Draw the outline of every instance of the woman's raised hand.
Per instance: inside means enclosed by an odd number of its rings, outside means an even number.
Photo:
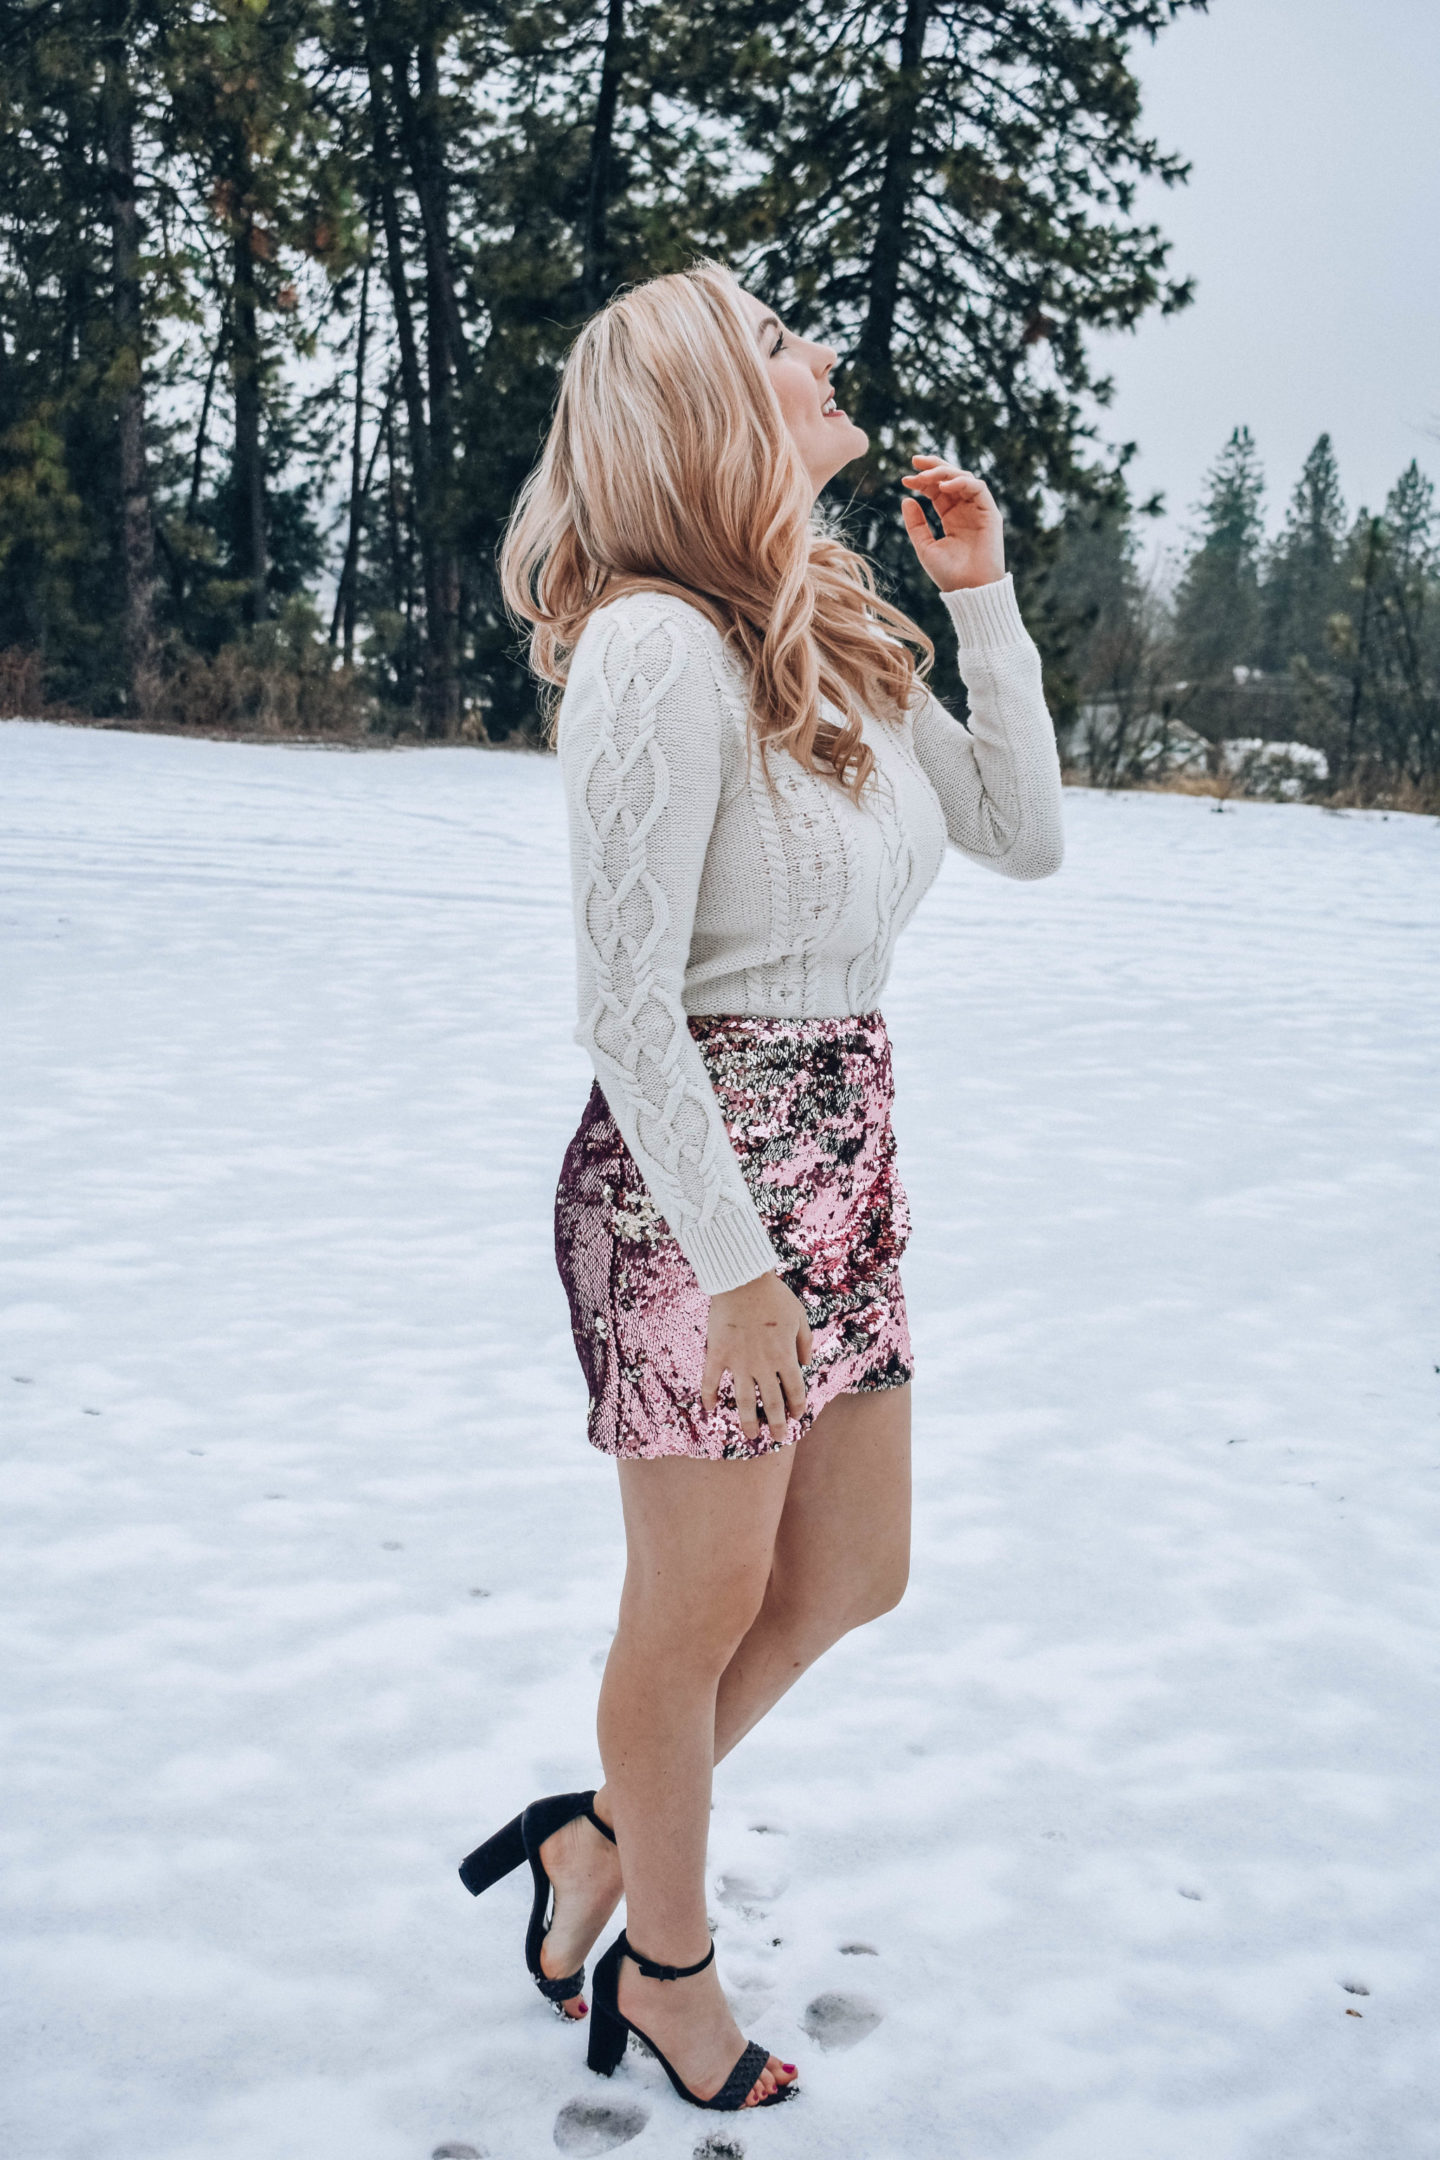
[[[905,527],[921,566],[942,591],[965,589],[997,581],[1005,576],[1003,525],[999,510],[987,486],[975,475],[933,456],[919,453],[912,461],[918,471],[903,476],[902,485],[914,492],[901,500]],[[916,496],[924,494],[939,516],[943,534],[937,539]]]
[[[811,1355],[812,1336],[803,1305],[777,1274],[767,1273],[736,1289],[714,1295],[710,1300],[706,1350],[702,1380],[702,1404],[708,1416],[715,1410],[721,1380],[727,1369],[732,1378],[742,1431],[750,1441],[758,1438],[757,1394],[763,1409],[764,1420],[775,1440],[784,1440],[788,1419],[801,1414],[806,1403],[806,1384],[801,1368]]]

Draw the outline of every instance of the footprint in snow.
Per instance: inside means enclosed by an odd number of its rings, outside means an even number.
[[[559,2112],[554,2128],[554,2143],[562,2153],[580,2156],[599,2155],[631,2140],[644,2129],[649,2119],[648,2110],[636,2103],[623,2100],[576,2099],[566,2103]]]
[[[484,2160],[484,2149],[473,2144],[461,2141],[448,2141],[435,2148],[431,2156],[431,2160]]]
[[[876,1946],[860,1941],[850,1941],[839,1945],[840,1954],[854,1956],[879,1956]]]
[[[818,1996],[807,2006],[802,2019],[803,2030],[826,2051],[838,2051],[855,2046],[879,2025],[884,2016],[884,2011],[866,1997],[839,1992],[827,1992]]]
[[[1370,1991],[1367,1985],[1351,1978],[1340,1983],[1344,1991],[1354,1996],[1368,1997]]]
[[[763,1868],[753,1870],[728,1870],[716,1879],[716,1893],[721,1903],[733,1910],[749,1913],[762,1909],[781,1895],[787,1886],[787,1878],[778,1871],[771,1871]]]

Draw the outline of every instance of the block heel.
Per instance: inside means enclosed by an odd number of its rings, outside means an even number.
[[[526,1857],[522,1814],[517,1816],[501,1830],[488,1839],[462,1862],[459,1869],[460,1879],[472,1896],[478,1896],[520,1866]]]
[[[615,2001],[620,1949],[617,1942],[606,1952],[596,1969],[587,2050],[587,2064],[591,2071],[607,2077],[612,2075],[623,2058],[628,2044],[628,2028],[624,2018],[607,2006]]]
[[[532,1906],[525,1942],[525,1963],[541,1994],[557,2008],[582,1993],[585,1977],[583,1965],[576,1973],[554,1980],[545,1975],[540,1964],[541,1949],[553,1915],[553,1889],[540,1857],[540,1847],[554,1833],[582,1815],[613,1845],[614,1831],[594,1812],[594,1790],[554,1795],[532,1802],[522,1813],[480,1845],[459,1865],[460,1880],[472,1895],[478,1896],[528,1860],[533,1882]]]

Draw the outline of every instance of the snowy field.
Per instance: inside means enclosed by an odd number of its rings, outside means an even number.
[[[886,1010],[897,1042],[902,1157],[917,1224],[906,1272],[919,1355],[917,1561],[908,1602],[813,1673],[719,1775],[711,1861],[722,1968],[748,2029],[804,2069],[803,2102],[726,2126],[685,2110],[639,2056],[605,2087],[523,1975],[521,1879],[472,1904],[453,1873],[466,1849],[534,1795],[594,1781],[592,1705],[622,1557],[613,1471],[582,1439],[583,1394],[550,1250],[550,1195],[589,1077],[574,1045],[558,773],[531,755],[253,748],[10,723],[0,729],[0,1081],[4,1091],[3,1413],[5,2160],[522,2160],[624,2147],[650,2160],[1434,2160],[1440,2092],[1440,1404],[1435,1145],[1440,1117],[1440,823],[1163,797],[1070,795],[1064,875],[1018,888],[953,859],[902,947]]]

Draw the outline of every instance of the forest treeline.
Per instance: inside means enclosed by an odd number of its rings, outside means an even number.
[[[1340,535],[1321,629],[1284,654],[1271,553],[1209,525],[1173,611],[1145,584],[1122,447],[1107,446],[1089,336],[1188,301],[1161,231],[1135,208],[1140,179],[1182,180],[1184,163],[1148,135],[1130,52],[1199,0],[916,0],[817,8],[783,0],[5,0],[0,24],[0,710],[52,708],[158,724],[499,739],[535,730],[534,700],[497,592],[495,546],[545,427],[560,362],[578,324],[617,287],[708,253],[729,261],[794,323],[841,348],[845,402],[872,434],[871,454],[833,489],[833,508],[904,606],[943,629],[894,517],[895,479],[916,447],[938,448],[984,470],[1003,500],[1018,574],[1047,649],[1061,732],[1098,779],[1161,770],[1176,743],[1263,725],[1248,668],[1274,678],[1287,736],[1323,742],[1345,784],[1433,773],[1397,690],[1424,704],[1433,581],[1426,497],[1407,541],[1402,510]],[[1199,622],[1231,627],[1201,649]]]
[[[1331,437],[1323,433],[1305,460],[1274,539],[1266,537],[1263,473],[1250,431],[1237,426],[1211,469],[1181,564],[1146,566],[1145,520],[1124,503],[1069,507],[1055,536],[1055,553],[1037,581],[1060,647],[1054,674],[1062,751],[1075,774],[1107,787],[1195,775],[1257,794],[1314,796],[1440,810],[1440,556],[1434,485],[1412,460],[1378,511],[1347,512]]]

